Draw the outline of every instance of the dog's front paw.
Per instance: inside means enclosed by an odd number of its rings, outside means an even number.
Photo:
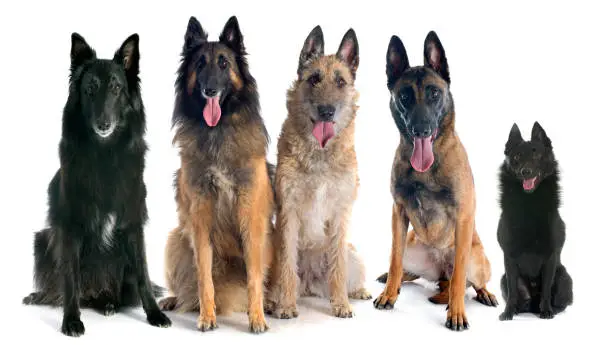
[[[351,307],[350,304],[346,303],[332,303],[332,314],[337,317],[342,318],[352,318],[353,316],[353,312]]]
[[[281,319],[290,319],[298,317],[299,315],[296,304],[291,304],[293,305],[285,306],[279,306],[273,309],[270,313],[273,317]]]
[[[64,317],[61,328],[61,332],[65,335],[73,337],[78,337],[84,334],[85,330],[84,325],[79,317]]]
[[[451,303],[448,307],[447,318],[445,326],[449,329],[455,331],[461,331],[469,329],[470,326],[467,319],[465,312],[465,308],[463,303],[458,303],[454,306],[451,299]]]
[[[398,293],[397,292],[393,293],[388,293],[386,288],[385,291],[378,297],[373,301],[374,307],[378,309],[393,309],[396,301],[398,297]]]
[[[269,328],[266,322],[262,312],[258,312],[260,313],[255,313],[252,317],[250,312],[249,315],[249,329],[251,333],[258,334],[263,333],[269,330]]]
[[[509,311],[505,311],[499,315],[499,320],[502,321],[509,321],[513,319],[514,313],[513,313]]]
[[[349,294],[349,298],[353,299],[364,300],[368,300],[372,299],[372,295],[364,288],[362,288]]]
[[[115,314],[117,310],[116,306],[115,305],[111,303],[107,303],[104,307],[102,311],[103,315],[107,316],[111,316]]]
[[[197,326],[200,331],[204,332],[211,331],[217,328],[218,328],[215,317],[210,318],[206,318],[201,316],[198,319],[198,321]]]
[[[554,317],[554,313],[551,307],[547,309],[545,309],[541,310],[539,317],[542,319],[553,319]]]
[[[163,328],[167,328],[171,326],[171,321],[164,313],[160,311],[155,311],[157,312],[152,312],[147,315],[147,320],[150,324],[154,326]]]

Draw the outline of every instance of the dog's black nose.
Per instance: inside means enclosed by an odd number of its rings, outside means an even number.
[[[213,97],[217,95],[218,91],[219,90],[215,89],[208,88],[207,90],[206,88],[204,92],[207,97]]]
[[[532,170],[528,168],[525,168],[521,169],[521,175],[524,177],[530,177],[532,174]]]
[[[109,122],[98,122],[97,125],[98,129],[102,131],[106,131],[110,129],[111,125],[111,123]]]
[[[332,121],[335,113],[335,107],[331,105],[319,105],[317,108],[319,115],[320,119],[324,121]]]
[[[421,137],[425,138],[431,136],[433,131],[432,130],[430,126],[426,125],[416,125],[411,128],[411,133],[413,137],[421,138]]]

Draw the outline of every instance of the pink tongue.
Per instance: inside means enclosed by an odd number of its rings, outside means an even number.
[[[535,178],[524,180],[523,181],[523,186],[524,190],[532,190],[535,186],[535,182],[537,177],[533,177]]]
[[[424,138],[413,138],[413,150],[412,155],[410,159],[411,164],[415,170],[420,172],[424,172],[428,170],[432,165],[434,161],[433,149],[432,136]]]
[[[203,113],[204,118],[209,127],[213,127],[217,125],[220,119],[221,115],[221,109],[219,103],[219,97],[215,97],[211,98],[207,98],[207,103],[204,108]]]
[[[334,128],[333,126],[333,122],[328,122],[316,121],[312,133],[319,143],[322,149],[327,143],[335,134]]]

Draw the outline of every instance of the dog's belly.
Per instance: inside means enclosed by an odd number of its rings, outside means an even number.
[[[454,248],[450,248],[440,249],[429,246],[422,243],[415,243],[407,246],[404,251],[403,262],[403,266],[404,270],[430,281],[437,281],[441,278],[451,279],[454,265],[454,256],[455,252]]]

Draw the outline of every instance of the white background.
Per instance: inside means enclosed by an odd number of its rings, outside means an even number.
[[[2,174],[0,193],[2,228],[0,236],[2,275],[2,336],[12,335],[24,341],[71,342],[60,333],[61,309],[21,306],[21,299],[32,291],[32,234],[45,225],[47,184],[59,166],[57,147],[61,134],[61,118],[67,92],[71,32],[79,32],[101,56],[109,59],[125,38],[135,32],[140,34],[142,92],[147,113],[149,150],[145,174],[150,215],[146,236],[150,274],[155,281],[163,285],[163,253],[167,233],[177,224],[171,176],[180,163],[171,141],[170,121],[173,108],[175,74],[189,16],[196,16],[213,39],[217,37],[229,16],[237,15],[242,30],[252,72],[259,86],[263,116],[272,139],[269,157],[275,163],[277,137],[286,114],[285,94],[296,73],[299,52],[308,33],[317,23],[323,27],[327,53],[335,53],[343,34],[352,26],[357,32],[361,61],[356,80],[361,95],[355,136],[361,186],[353,217],[352,240],[366,260],[370,292],[376,297],[384,287],[374,279],[387,269],[391,240],[390,168],[399,137],[388,109],[385,69],[385,55],[390,36],[397,33],[404,42],[412,65],[423,63],[423,40],[430,29],[436,30],[447,52],[457,115],[457,131],[468,152],[476,183],[477,201],[477,227],[492,265],[493,276],[489,286],[501,302],[498,283],[503,269],[502,253],[495,238],[499,213],[497,175],[509,129],[516,121],[527,139],[534,121],[538,119],[552,140],[562,170],[563,206],[561,213],[567,225],[567,239],[562,258],[574,280],[575,305],[551,321],[524,314],[505,324],[497,320],[504,304],[495,309],[472,302],[473,291],[469,289],[466,307],[471,329],[458,335],[444,328],[445,307],[430,304],[426,298],[435,292],[430,284],[405,286],[393,311],[375,311],[371,301],[354,303],[355,317],[350,320],[334,319],[325,300],[307,299],[299,301],[300,317],[294,320],[269,319],[270,333],[257,336],[249,335],[246,314],[219,320],[220,329],[206,335],[196,331],[196,314],[169,314],[174,323],[171,329],[156,329],[147,324],[141,308],[106,319],[93,311],[82,311],[86,332],[80,340],[90,344],[128,340],[173,342],[244,341],[259,343],[352,341],[357,340],[486,342],[583,338],[602,331],[609,311],[610,175],[610,67],[611,61],[609,7],[590,1],[503,4],[494,2],[464,4],[418,1],[298,1],[278,4],[255,1],[202,0],[189,2],[171,1],[161,5],[132,1],[103,1],[74,3],[38,1],[3,2],[0,12],[1,140]]]

